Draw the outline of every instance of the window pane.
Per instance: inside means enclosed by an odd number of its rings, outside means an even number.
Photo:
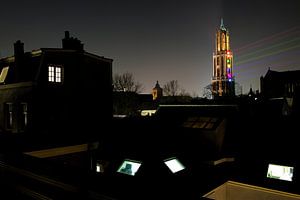
[[[54,82],[54,67],[49,66],[48,69],[48,81],[53,82]]]
[[[56,79],[55,77],[55,82],[61,82],[61,68],[60,67],[57,67],[55,68],[56,72],[55,70],[55,75]]]

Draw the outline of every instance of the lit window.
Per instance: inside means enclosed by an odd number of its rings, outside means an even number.
[[[61,82],[61,68],[57,67],[54,69],[56,69],[55,76],[55,82]]]
[[[49,66],[48,69],[48,81],[50,82],[54,82],[54,69],[56,68]]]
[[[61,83],[62,81],[62,67],[58,66],[54,66],[50,65],[49,67],[48,65],[48,81],[51,82]]]
[[[97,163],[96,166],[96,172],[99,173],[105,171],[103,169],[103,165],[99,163]]]

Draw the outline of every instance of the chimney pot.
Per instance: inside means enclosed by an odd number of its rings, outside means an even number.
[[[65,37],[67,40],[70,36],[69,31],[65,31]]]

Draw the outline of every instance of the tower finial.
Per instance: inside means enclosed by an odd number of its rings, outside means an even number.
[[[221,18],[221,22],[220,27],[221,30],[225,30],[226,32],[226,29],[224,25],[223,18]]]
[[[157,81],[155,87],[156,88],[160,88],[160,86],[158,80]]]

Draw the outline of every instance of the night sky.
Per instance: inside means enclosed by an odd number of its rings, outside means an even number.
[[[259,78],[266,73],[268,68],[279,71],[300,69],[300,0],[275,1],[271,0],[171,0],[86,0],[78,1],[74,0],[24,1],[11,0],[1,2],[0,18],[1,22],[0,52],[1,57],[11,56],[13,52],[13,43],[18,40],[25,42],[25,51],[42,48],[53,47],[61,47],[61,40],[64,36],[64,31],[69,30],[71,35],[81,40],[85,45],[86,51],[113,59],[113,73],[131,72],[137,81],[143,84],[145,93],[150,93],[157,79],[162,85],[171,80],[178,80],[181,87],[192,94],[202,95],[203,88],[210,83],[212,74],[212,53],[214,49],[215,30],[219,27],[221,17],[223,17],[225,26],[230,32],[231,46],[234,56],[234,71],[237,82],[243,86],[243,93],[248,92],[251,84],[254,90],[259,89]]]

